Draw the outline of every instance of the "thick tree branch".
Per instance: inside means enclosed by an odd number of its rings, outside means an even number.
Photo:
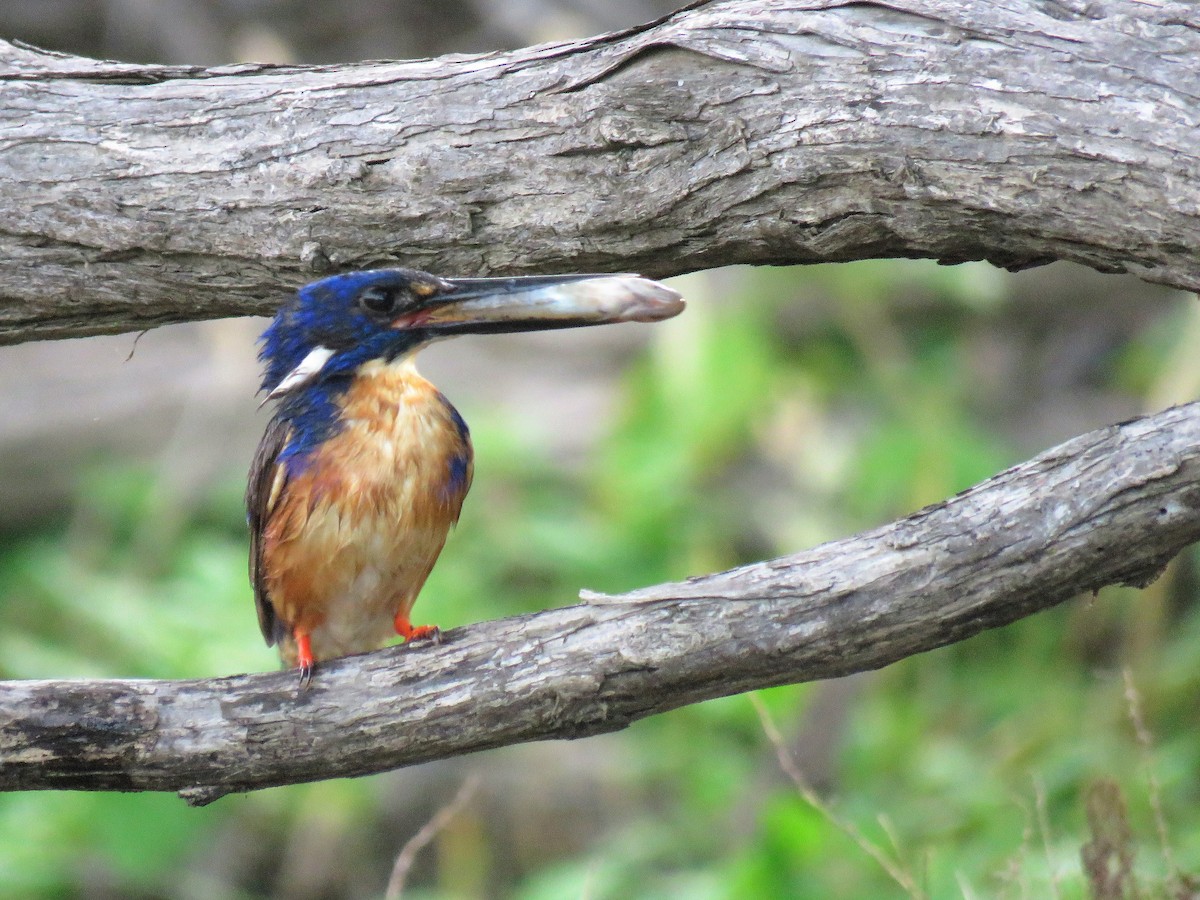
[[[682,583],[662,585],[615,597],[585,593],[584,604],[452,630],[441,647],[394,648],[321,666],[310,690],[298,695],[292,672],[185,682],[135,680],[0,683],[0,789],[179,790],[193,802],[206,802],[230,791],[373,772],[507,744],[551,738],[573,738],[621,729],[643,717],[706,699],[772,685],[832,677],[875,668],[1012,621],[1109,583],[1145,584],[1183,547],[1200,538],[1200,402],[1076,438],[947,501],[892,524],[796,555]]]
[[[982,0],[784,0],[774,3],[732,0],[703,4],[631,32],[489,56],[315,67],[247,65],[208,69],[95,62],[0,43],[0,342],[141,328],[172,321],[270,311],[286,288],[338,267],[401,263],[449,273],[639,270],[656,277],[726,263],[787,263],[897,256],[990,260],[1014,268],[1061,258],[1191,289],[1200,288],[1200,12],[1189,2]]]

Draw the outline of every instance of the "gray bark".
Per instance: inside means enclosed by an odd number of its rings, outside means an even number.
[[[657,277],[727,263],[790,263],[892,256],[932,257],[949,262],[984,258],[1013,269],[1061,258],[1194,290],[1200,286],[1200,13],[1191,2],[1116,0],[895,0],[876,2],[730,0],[683,10],[656,24],[593,39],[484,56],[333,66],[164,67],[95,62],[0,43],[0,342],[136,329],[173,321],[270,311],[289,287],[342,267],[400,263],[452,274],[633,270]]]
[[[585,593],[581,605],[451,630],[441,646],[408,646],[319,665],[311,690],[298,693],[293,672],[182,682],[122,680],[0,683],[0,789],[176,790],[198,804],[232,791],[373,772],[522,741],[580,737],[620,729],[646,716],[702,700],[772,685],[833,677],[874,668],[966,637],[1111,583],[1146,584],[1178,550],[1200,538],[1200,402],[1082,435],[951,499],[891,524],[795,555],[681,583],[661,585],[617,597]]]

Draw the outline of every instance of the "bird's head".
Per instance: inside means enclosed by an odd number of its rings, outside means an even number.
[[[411,269],[377,269],[335,275],[307,285],[285,304],[262,335],[260,357],[265,364],[263,386],[268,398],[284,396],[316,382],[350,374],[373,359],[389,361],[408,355],[431,341],[456,334],[510,332],[573,327],[624,321],[655,321],[676,315],[685,306],[678,293],[660,284],[634,275],[584,275],[447,279]]]

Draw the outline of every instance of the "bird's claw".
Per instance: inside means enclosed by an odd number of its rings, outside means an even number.
[[[297,661],[300,675],[298,688],[298,692],[303,692],[310,688],[315,662],[311,648],[311,639],[309,634],[297,630],[294,635],[297,647]]]
[[[312,661],[302,662],[299,666],[299,674],[298,693],[302,693],[308,690],[311,684],[314,667]]]
[[[405,636],[405,643],[417,640],[428,640],[436,646],[442,644],[442,637],[440,628],[435,625],[423,625],[412,627],[409,634]]]
[[[394,622],[394,627],[397,634],[403,638],[406,643],[416,640],[429,639],[436,645],[441,643],[441,633],[439,627],[435,625],[423,625],[413,626],[409,620],[406,611],[396,615]]]

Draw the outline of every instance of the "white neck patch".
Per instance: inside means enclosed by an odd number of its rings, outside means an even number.
[[[278,398],[313,381],[330,358],[334,355],[334,351],[323,346],[317,346],[307,354],[304,358],[267,396],[264,401]]]

